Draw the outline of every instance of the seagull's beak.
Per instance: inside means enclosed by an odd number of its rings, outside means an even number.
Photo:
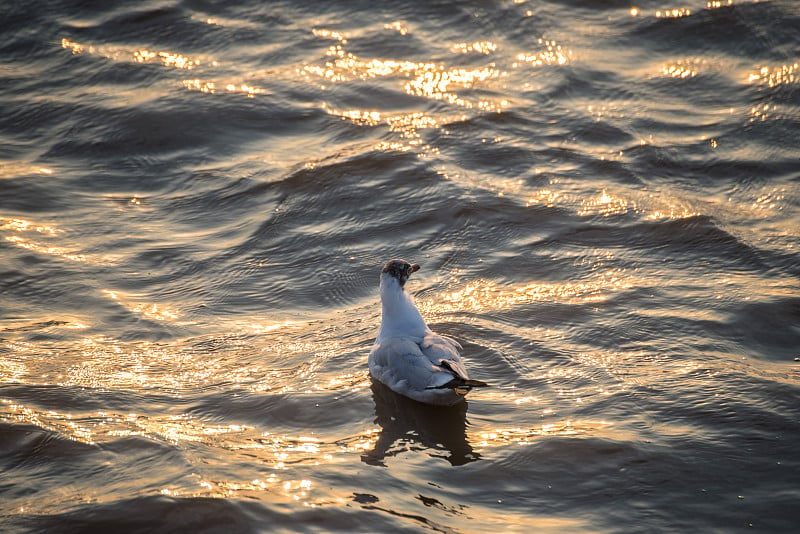
[[[410,270],[409,274],[413,273],[419,270],[420,269],[420,265],[418,264],[412,264],[410,268]]]

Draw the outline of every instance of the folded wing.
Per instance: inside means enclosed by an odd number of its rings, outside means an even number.
[[[402,336],[386,338],[374,346],[370,354],[369,362],[372,375],[394,389],[404,389],[421,390],[465,386],[485,386],[485,383],[469,379],[466,369],[459,353],[462,348],[460,344],[451,338],[431,333],[422,338],[418,338]]]

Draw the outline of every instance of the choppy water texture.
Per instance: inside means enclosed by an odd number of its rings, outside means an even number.
[[[800,514],[800,1],[616,1],[183,2],[3,2],[0,31],[0,521],[8,532],[796,532]],[[425,408],[370,382],[365,360],[381,319],[377,289],[381,263],[395,256],[423,265],[408,286],[434,329],[461,341],[472,377],[493,383],[455,409]]]

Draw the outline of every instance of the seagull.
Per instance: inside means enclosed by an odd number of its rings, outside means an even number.
[[[484,382],[470,379],[460,355],[462,348],[458,342],[448,337],[435,334],[428,327],[412,298],[404,289],[405,284],[411,274],[419,270],[420,266],[401,259],[394,259],[387,262],[381,271],[380,282],[380,293],[382,305],[381,326],[368,358],[369,369],[372,376],[395,392],[423,403],[438,405],[453,405],[462,401],[471,388],[489,386]]]

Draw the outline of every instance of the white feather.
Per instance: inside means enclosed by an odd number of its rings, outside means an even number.
[[[458,394],[451,388],[440,388],[455,378],[469,379],[460,355],[461,345],[450,338],[435,334],[429,329],[409,294],[405,292],[397,279],[388,273],[382,273],[380,287],[382,307],[381,327],[368,359],[369,368],[372,376],[396,392],[424,403],[444,405],[452,405],[463,399],[463,394]]]

